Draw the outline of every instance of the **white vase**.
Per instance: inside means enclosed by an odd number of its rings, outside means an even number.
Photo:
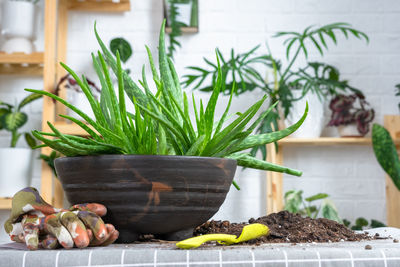
[[[306,105],[307,101],[309,106],[309,111],[307,117],[303,123],[297,131],[290,135],[290,137],[295,138],[316,138],[320,137],[323,129],[325,125],[324,114],[324,100],[321,101],[318,96],[312,93],[308,93],[307,95],[300,100],[292,102],[292,106],[293,105],[288,116],[285,120],[286,127],[290,126],[294,124],[300,119],[304,112]],[[295,90],[292,97],[297,98],[301,97],[302,91],[300,90]]]
[[[23,52],[29,54],[34,51],[32,41],[34,34],[35,5],[31,2],[19,1],[11,1],[7,0],[3,2],[2,11],[2,29],[1,33],[6,39],[0,50],[8,53],[19,52]]]
[[[364,135],[360,134],[357,128],[356,124],[352,123],[353,124],[343,125],[338,126],[338,131],[341,137],[360,137]]]
[[[0,197],[12,197],[15,193],[24,188],[30,185],[31,181],[32,159],[32,150],[28,148],[0,148]]]

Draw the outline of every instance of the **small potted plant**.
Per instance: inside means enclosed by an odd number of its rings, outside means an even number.
[[[332,112],[330,122],[329,120],[328,126],[338,126],[339,134],[343,137],[348,137],[365,136],[369,131],[369,125],[374,118],[375,113],[373,109],[369,107],[369,103],[365,99],[364,95],[360,93],[355,93],[357,94],[347,95],[339,94],[331,100],[329,107]]]
[[[35,8],[35,5],[39,0],[4,0],[2,8],[2,34],[6,39],[0,50],[8,53],[19,52],[23,52],[29,54],[34,51],[32,40],[34,37]]]
[[[234,114],[232,122],[226,123],[233,94],[220,120],[215,120],[215,110],[222,85],[222,74],[220,68],[217,85],[208,102],[200,101],[199,107],[193,96],[193,108],[197,123],[193,124],[189,112],[189,101],[187,95],[182,90],[172,60],[167,57],[164,39],[165,20],[160,32],[159,49],[159,72],[155,67],[151,53],[147,50],[157,93],[151,92],[144,72],[139,87],[122,68],[119,53],[116,59],[104,44],[96,32],[103,54],[92,55],[93,63],[102,87],[99,101],[95,99],[85,78],[81,79],[70,68],[62,64],[79,85],[90,103],[95,119],[91,119],[88,115],[58,96],[45,91],[27,89],[28,91],[51,97],[77,113],[88,125],[70,116],[61,115],[79,126],[87,132],[88,138],[64,134],[48,122],[51,132],[32,131],[33,135],[48,146],[66,156],[55,160],[55,167],[68,199],[71,203],[96,202],[106,205],[109,211],[106,220],[114,224],[121,234],[120,241],[130,242],[136,239],[139,234],[158,234],[165,238],[174,238],[174,233],[190,229],[204,222],[215,214],[224,200],[232,182],[237,187],[236,183],[232,181],[237,165],[269,171],[277,171],[299,176],[301,172],[259,160],[243,151],[252,147],[274,142],[289,135],[299,128],[307,116],[308,106],[300,120],[286,129],[261,135],[251,135],[255,128],[272,109],[263,112],[260,118],[250,124],[251,119],[255,116],[265,100],[265,96],[243,112]],[[118,93],[115,92],[109,71],[110,66],[118,78]],[[133,103],[134,110],[128,111],[126,107],[125,92]]]
[[[0,148],[0,197],[12,197],[14,193],[23,188],[29,186],[30,180],[30,176],[32,149],[36,144],[36,140],[28,133],[25,133],[25,139],[27,143],[31,148],[21,148],[17,147],[17,143],[22,134],[18,130],[25,125],[28,119],[28,115],[21,111],[22,108],[33,101],[41,97],[41,95],[35,94],[31,94],[25,98],[16,106],[0,101],[0,130],[3,130],[11,132],[11,140],[10,147],[6,148]]]

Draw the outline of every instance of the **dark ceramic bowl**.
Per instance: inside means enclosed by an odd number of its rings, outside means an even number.
[[[138,234],[158,234],[166,238],[182,238],[173,233],[191,229],[205,222],[217,212],[225,199],[236,170],[236,161],[230,159],[203,157],[169,156],[137,155],[103,155],[101,156],[67,157],[56,159],[55,166],[68,200],[72,204],[95,202],[103,204],[107,207],[108,211],[104,221],[113,224],[120,232],[120,242],[131,242],[137,239]]]

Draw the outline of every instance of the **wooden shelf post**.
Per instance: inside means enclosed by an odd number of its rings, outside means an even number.
[[[391,179],[387,174],[385,179],[386,183],[386,202],[387,218],[387,222],[388,226],[395,227],[400,227],[400,192],[394,184]],[[384,126],[391,134],[392,138],[396,138],[396,134],[400,131],[400,115],[385,115],[384,118]]]

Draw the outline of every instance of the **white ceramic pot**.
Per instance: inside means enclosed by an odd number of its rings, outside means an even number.
[[[360,137],[363,135],[361,134],[360,134],[357,128],[356,124],[352,123],[353,124],[346,125],[342,125],[338,126],[338,131],[341,137]]]
[[[286,127],[291,126],[299,120],[303,114],[306,106],[306,102],[308,102],[309,108],[308,116],[304,122],[297,131],[290,135],[290,137],[295,138],[316,138],[320,137],[323,129],[325,125],[324,114],[324,100],[321,101],[318,96],[312,93],[308,93],[305,97],[300,100],[294,102],[290,113],[285,120]],[[301,90],[294,90],[293,93],[294,98],[299,98],[302,94]]]
[[[22,1],[13,1],[7,0],[3,2],[2,11],[2,29],[1,33],[6,39],[6,40],[0,50],[9,53],[17,52],[32,53],[34,49],[33,48],[32,40],[34,35],[34,24],[35,6],[33,3]]]
[[[32,150],[28,148],[0,148],[0,197],[11,197],[18,191],[30,185],[31,181],[32,159]]]

